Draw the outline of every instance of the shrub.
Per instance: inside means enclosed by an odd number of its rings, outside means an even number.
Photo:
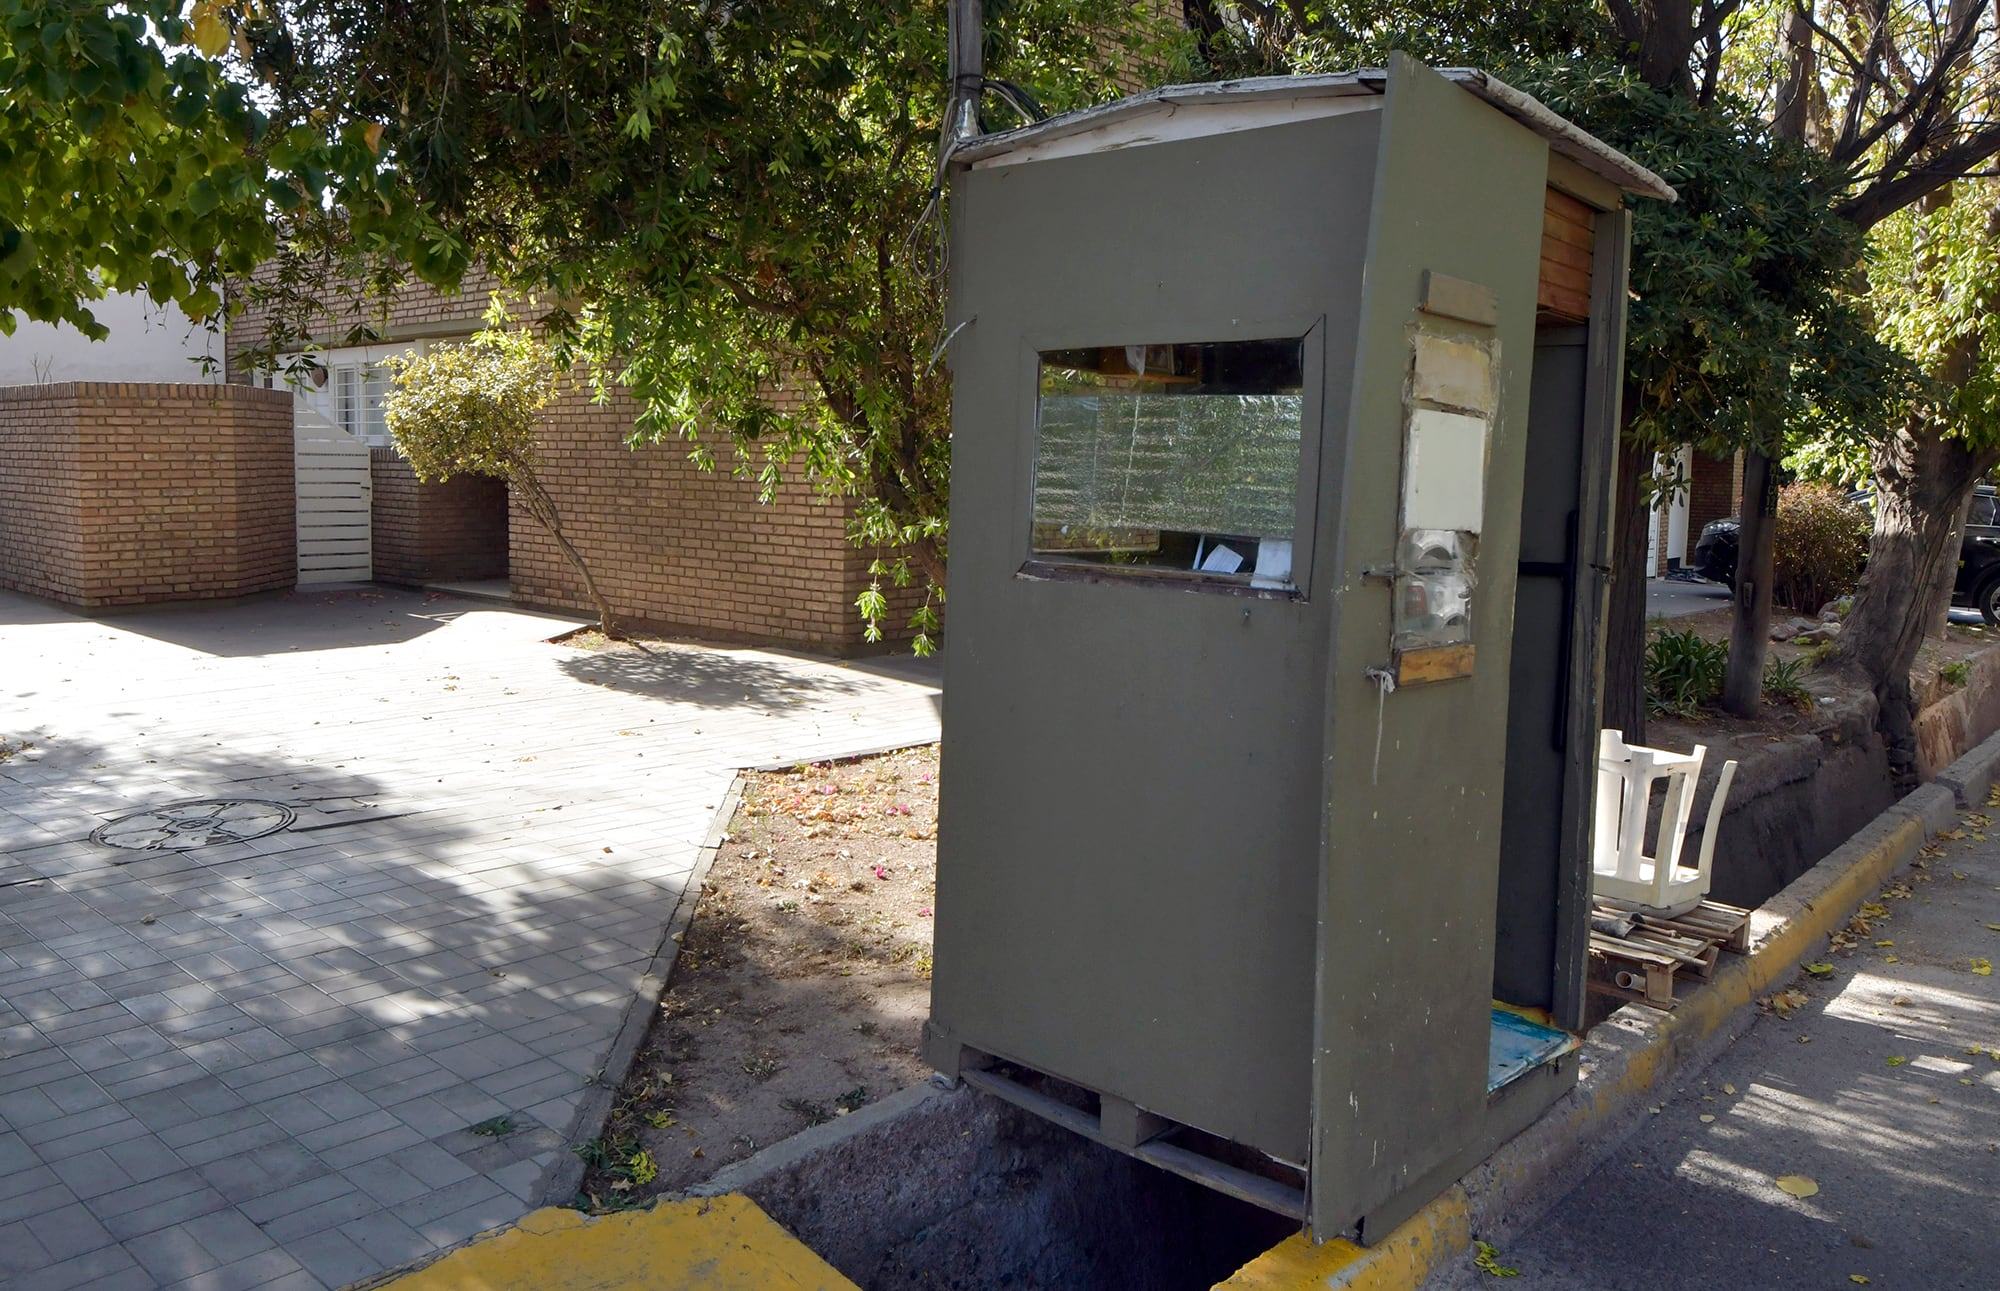
[[[425,353],[389,358],[394,384],[384,401],[384,419],[397,448],[420,480],[439,483],[461,472],[503,479],[577,572],[608,636],[622,636],[589,567],[569,538],[556,505],[540,477],[536,437],[541,411],[558,396],[560,372],[548,347],[529,332],[509,328],[507,316],[496,307],[487,314],[486,326],[466,344],[435,344]]]
[[[1852,590],[1865,561],[1872,521],[1864,508],[1848,500],[1841,491],[1827,484],[1795,483],[1782,489],[1774,534],[1773,599],[1807,615]]]
[[[1811,712],[1812,698],[1801,679],[1814,666],[1814,662],[1803,655],[1788,661],[1774,657],[1767,660],[1762,683],[1762,694],[1765,701],[1790,703],[1802,711]]]
[[[1645,688],[1649,707],[1655,712],[1687,719],[1694,717],[1700,707],[1721,693],[1727,666],[1728,646],[1726,642],[1710,642],[1691,631],[1660,630],[1648,642],[1645,655]]]

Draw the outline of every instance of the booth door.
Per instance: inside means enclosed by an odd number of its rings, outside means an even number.
[[[1558,931],[1566,900],[1563,881],[1588,865],[1577,855],[1579,815],[1590,807],[1586,784],[1580,794],[1572,772],[1572,714],[1596,712],[1594,661],[1577,655],[1581,642],[1574,628],[1579,597],[1597,574],[1579,557],[1588,366],[1588,329],[1578,325],[1538,329],[1532,379],[1512,653],[1498,922],[1509,934],[1497,941],[1493,996],[1504,1003],[1556,1010]]]

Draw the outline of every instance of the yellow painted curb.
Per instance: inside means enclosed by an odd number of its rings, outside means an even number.
[[[1402,1291],[1419,1286],[1431,1271],[1470,1248],[1470,1210],[1466,1192],[1455,1184],[1373,1247],[1364,1248],[1342,1238],[1315,1247],[1303,1234],[1288,1238],[1217,1286],[1216,1291],[1299,1291],[1327,1289],[1342,1291]]]
[[[509,1230],[478,1241],[422,1269],[381,1284],[398,1291],[859,1291],[855,1286],[739,1193],[712,1198],[662,1202],[650,1209],[594,1218],[552,1207],[532,1212]]]
[[[1712,1034],[1802,961],[1815,941],[1829,934],[1927,840],[1923,821],[1896,812],[1898,819],[1878,840],[1762,936],[1748,955],[1732,962],[1662,1019],[1648,1043],[1592,1088],[1557,1103],[1546,1115],[1563,1116],[1573,1131],[1594,1120],[1616,1115],[1649,1091],[1684,1053]],[[1472,1207],[1464,1184],[1454,1184],[1376,1246],[1364,1248],[1341,1238],[1316,1247],[1302,1234],[1287,1239],[1247,1264],[1214,1291],[1414,1291],[1436,1270],[1461,1257],[1472,1246]]]

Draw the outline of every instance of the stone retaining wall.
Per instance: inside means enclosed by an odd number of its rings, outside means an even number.
[[[1714,868],[1713,899],[1739,906],[1758,907],[1895,802],[1884,748],[1874,730],[1876,707],[1871,697],[1860,696],[1844,704],[1822,707],[1818,733],[1774,737],[1765,733],[1702,736],[1709,749],[1682,855],[1698,856],[1708,806],[1721,764],[1732,757],[1740,762],[1721,823]],[[1968,683],[1958,687],[1935,679],[1917,693],[1920,777],[1926,782],[2000,727],[2000,646],[1968,658]],[[1685,748],[1687,740],[1662,737],[1662,747]]]

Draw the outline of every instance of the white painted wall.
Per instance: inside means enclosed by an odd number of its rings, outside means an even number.
[[[190,321],[177,307],[160,308],[143,295],[116,293],[90,305],[92,312],[111,332],[106,340],[93,342],[73,327],[32,322],[17,315],[14,335],[0,337],[0,386],[75,381],[219,383],[224,338]],[[205,355],[215,359],[212,373],[205,376],[197,360]]]

